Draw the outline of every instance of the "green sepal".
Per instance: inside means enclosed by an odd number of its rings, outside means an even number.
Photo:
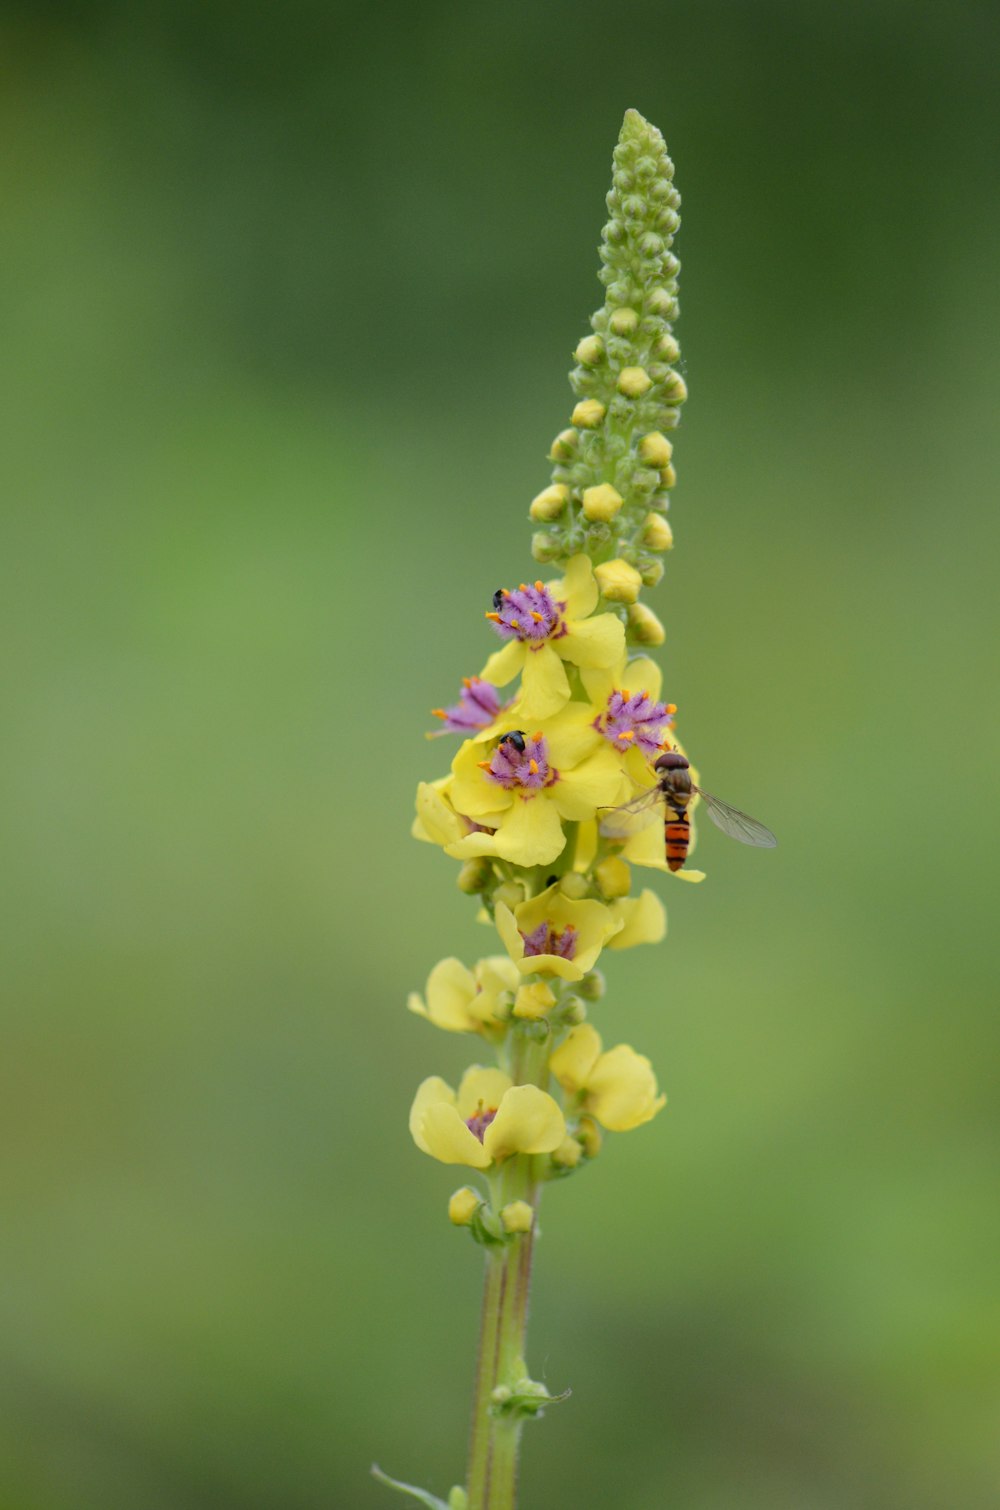
[[[433,1510],[451,1510],[448,1503],[426,1491],[394,1479],[385,1474],[377,1465],[373,1464],[371,1468],[372,1476],[381,1483],[399,1492],[407,1495]]]
[[[540,1416],[548,1406],[562,1402],[569,1398],[572,1392],[569,1388],[558,1395],[552,1396],[543,1384],[526,1377],[521,1379],[512,1387],[500,1386],[493,1391],[490,1413],[498,1417],[529,1417]]]

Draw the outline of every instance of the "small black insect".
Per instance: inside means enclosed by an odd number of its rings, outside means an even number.
[[[493,595],[492,600],[494,611],[499,612],[503,605],[504,597],[504,593],[502,589],[497,589]]]
[[[513,730],[505,733],[500,736],[499,743],[501,744],[509,742],[515,749],[519,753],[523,754],[525,750],[525,740],[523,731],[517,730]]]

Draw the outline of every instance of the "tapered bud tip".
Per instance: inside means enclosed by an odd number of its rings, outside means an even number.
[[[652,381],[645,369],[641,367],[627,367],[622,369],[618,376],[617,385],[619,392],[627,398],[634,399],[640,398],[646,394],[652,385]]]
[[[575,1168],[580,1162],[584,1151],[579,1141],[573,1137],[567,1137],[552,1154],[553,1163],[564,1168]]]
[[[544,1017],[557,1000],[550,986],[543,982],[537,982],[530,985],[523,985],[518,989],[515,999],[513,1009],[514,1016],[524,1020],[536,1020]]]
[[[569,500],[569,489],[563,484],[555,483],[547,487],[534,498],[529,509],[530,518],[536,522],[548,522],[554,520],[564,511]]]
[[[603,359],[604,347],[601,337],[597,335],[592,335],[581,339],[574,352],[576,360],[583,366],[591,367],[595,366]]]
[[[651,512],[646,517],[642,532],[642,542],[652,550],[663,551],[671,549],[673,544],[673,536],[671,527],[667,519],[661,514]]]
[[[492,874],[492,866],[489,860],[484,857],[478,857],[465,862],[461,868],[457,878],[457,885],[459,890],[466,894],[471,895],[482,892],[488,884]]]
[[[666,362],[671,363],[678,360],[680,353],[680,346],[672,333],[668,332],[661,336],[656,345],[655,349],[657,357]]]
[[[659,470],[665,468],[670,464],[673,452],[673,445],[660,431],[653,431],[642,437],[638,449],[640,458],[646,465]]]
[[[588,1001],[595,1001],[601,999],[606,991],[606,980],[603,972],[598,969],[594,969],[586,974],[577,985],[577,990],[581,997]]]
[[[575,452],[578,439],[578,433],[575,429],[567,428],[560,432],[553,441],[549,454],[549,459],[555,462],[565,462],[571,460]]]
[[[582,505],[584,516],[591,522],[610,522],[617,514],[623,506],[622,495],[609,483],[603,483],[585,489],[582,496]]]
[[[661,622],[655,613],[644,604],[636,602],[630,606],[628,612],[628,634],[634,642],[646,646],[655,646],[663,644],[665,639],[665,631]]]
[[[635,604],[639,597],[642,585],[642,578],[636,568],[620,557],[611,561],[600,564],[594,568],[594,576],[603,597],[610,601],[628,604]]]
[[[600,425],[604,417],[606,410],[605,405],[598,400],[590,398],[582,400],[575,406],[571,418],[574,426],[585,429],[594,429]]]
[[[628,895],[631,887],[631,873],[629,865],[619,856],[608,856],[596,866],[595,875],[601,892],[605,899],[611,900]]]
[[[534,1213],[532,1207],[527,1201],[517,1200],[503,1207],[500,1212],[500,1219],[505,1231],[511,1234],[530,1232],[533,1224]]]
[[[468,1226],[483,1203],[482,1197],[470,1187],[466,1186],[459,1189],[451,1196],[448,1206],[448,1213],[449,1219],[455,1226]]]
[[[447,1503],[448,1505],[448,1510],[468,1510],[468,1497],[465,1489],[461,1486],[454,1486],[450,1491]]]
[[[688,396],[687,386],[680,374],[672,371],[670,375],[665,381],[664,393],[667,402],[673,405],[679,405],[684,403]]]

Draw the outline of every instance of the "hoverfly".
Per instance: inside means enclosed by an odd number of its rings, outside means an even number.
[[[667,865],[672,872],[678,871],[685,865],[690,841],[690,830],[687,807],[695,793],[700,796],[711,819],[722,832],[742,843],[763,848],[776,847],[776,837],[761,823],[710,794],[692,783],[688,759],[677,750],[668,750],[653,763],[658,783],[629,802],[611,810],[608,817],[601,820],[601,831],[612,837],[626,837],[631,830],[627,824],[616,820],[616,815],[641,814],[661,802],[665,805],[664,830]]]

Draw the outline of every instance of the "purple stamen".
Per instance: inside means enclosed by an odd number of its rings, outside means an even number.
[[[550,921],[544,921],[529,933],[520,932],[524,943],[525,958],[541,955],[552,955],[570,960],[575,957],[577,940],[577,931],[571,924],[559,931]]]
[[[660,752],[665,730],[672,723],[673,715],[665,704],[653,701],[645,689],[637,694],[616,690],[609,697],[606,712],[595,719],[593,725],[619,751],[624,752],[634,745],[650,758]]]
[[[478,677],[464,679],[458,703],[443,709],[433,709],[433,715],[443,721],[443,727],[434,734],[476,732],[489,726],[509,703],[502,703],[497,689],[490,683]]]
[[[497,1113],[497,1108],[484,1108],[483,1103],[480,1102],[476,1113],[466,1121],[466,1125],[481,1143],[484,1141],[484,1135],[486,1130],[496,1117]]]
[[[482,763],[488,778],[508,790],[521,789],[527,794],[552,785],[558,778],[558,772],[549,765],[546,739],[540,734],[523,737],[523,751],[510,739],[501,740],[489,761]]]
[[[502,590],[495,600],[498,604],[498,611],[488,615],[496,631],[505,639],[518,639],[529,644],[538,645],[551,638],[560,638],[568,632],[561,616],[567,604],[554,599],[547,588],[540,581],[533,584],[521,584],[519,588],[511,591]]]

